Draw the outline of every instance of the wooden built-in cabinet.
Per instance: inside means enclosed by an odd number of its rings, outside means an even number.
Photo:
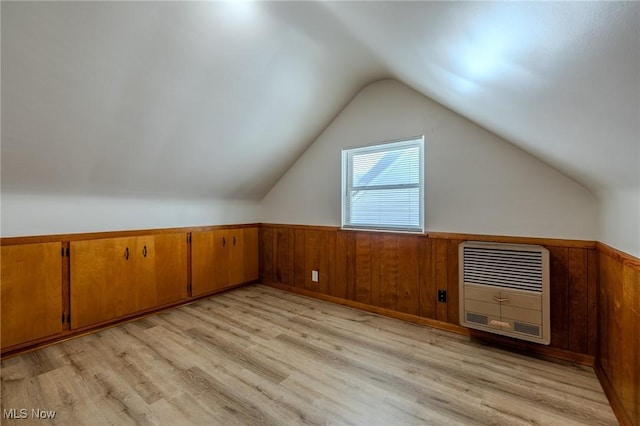
[[[134,237],[114,238],[71,242],[70,271],[71,328],[75,329],[179,301],[187,298],[187,233],[177,233]]]
[[[61,243],[28,244],[13,246],[2,246],[1,251],[1,330],[1,347],[6,347],[59,334],[63,329],[62,278]]]
[[[193,232],[191,236],[192,255],[191,259],[192,271],[192,296],[202,295],[243,283],[259,279],[258,258],[258,228],[253,226],[248,228],[236,228],[197,232]]]
[[[196,228],[176,228],[169,230],[132,231],[35,237],[1,238],[1,336],[0,349],[3,354],[14,353],[138,315],[187,302],[191,299],[258,279],[258,225],[232,225],[227,227]]]

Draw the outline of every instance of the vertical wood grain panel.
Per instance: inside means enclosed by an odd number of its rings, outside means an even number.
[[[347,249],[346,260],[347,263],[346,268],[346,291],[348,300],[356,300],[356,253],[356,233],[352,232],[347,232],[347,244],[346,251]]]
[[[607,290],[610,296],[610,313],[611,317],[608,323],[608,327],[606,331],[609,337],[608,344],[608,348],[610,360],[610,367],[612,374],[612,382],[619,396],[621,396],[621,388],[625,373],[622,368],[623,365],[622,360],[623,351],[620,345],[624,343],[622,324],[623,318],[622,313],[623,309],[622,290],[622,281],[623,265],[613,260],[611,268],[616,281],[611,282]]]
[[[448,321],[448,310],[447,303],[437,302],[437,290],[448,290],[448,252],[449,240],[435,240],[435,244],[433,252],[434,256],[435,279],[436,287],[436,319],[442,321]]]
[[[301,229],[295,229],[294,232],[294,286],[304,288],[306,284],[305,263],[305,230]]]
[[[614,279],[613,268],[613,260],[608,256],[600,254],[599,259],[599,280],[600,278],[598,297],[598,329],[599,343],[597,352],[597,356],[600,363],[607,375],[611,373],[610,367],[609,344],[610,335],[608,334],[609,330],[609,323],[612,317],[610,295],[609,288]]]
[[[378,290],[379,289],[379,302],[378,306],[389,309],[397,310],[398,275],[399,271],[398,266],[398,236],[391,234],[382,234],[380,240],[381,246],[379,260],[380,269]]]
[[[620,313],[620,318],[615,322],[620,324],[616,331],[620,332],[618,345],[621,356],[620,374],[622,375],[621,380],[619,381],[621,401],[631,419],[636,419],[638,408],[636,404],[637,399],[636,396],[638,380],[640,373],[638,354],[638,332],[640,332],[640,317],[633,309],[636,300],[638,283],[637,278],[638,274],[631,268],[623,265],[622,272],[620,302],[621,306]],[[635,333],[629,329],[635,325]]]
[[[359,232],[355,236],[355,272],[354,276],[355,280],[355,300],[362,303],[372,304],[371,291],[372,272],[371,255],[371,233]]]
[[[1,247],[1,268],[0,296],[1,307],[0,311],[1,343],[2,348],[55,334],[62,332],[61,316],[62,312],[62,284],[61,243],[44,243]]]
[[[320,231],[306,230],[304,231],[305,245],[305,265],[304,269],[305,283],[305,288],[314,291],[319,291],[319,282],[312,282],[311,271],[320,269],[319,251],[320,247]]]
[[[232,233],[224,229],[213,230],[213,256],[211,261],[213,266],[213,282],[211,290],[217,290],[225,288],[229,286],[231,276],[235,280],[230,283],[235,284],[240,282],[242,273],[242,259],[235,247],[233,245],[233,236],[237,233],[237,229]]]
[[[434,249],[435,240],[430,238],[426,238],[423,243],[424,251],[423,249],[420,283],[420,315],[427,318],[436,319],[436,295],[437,289],[435,280]]]
[[[262,280],[269,281],[277,281],[274,272],[274,255],[275,251],[273,234],[274,234],[273,228],[265,227],[260,227],[260,239],[259,243],[260,251],[260,276]],[[193,241],[192,246],[193,248]]]
[[[588,268],[587,264],[588,258],[586,249],[572,248],[568,248],[568,316],[567,320],[568,326],[568,336],[567,349],[576,352],[583,353],[587,353],[588,349]]]
[[[567,295],[568,297],[568,273],[567,269],[568,259],[568,249],[561,247],[548,247],[550,255],[550,289],[552,296],[550,302],[550,320],[552,325],[551,330],[551,344],[555,347],[563,349],[567,349],[568,326],[567,327],[568,318],[567,314],[568,310]]]
[[[337,233],[333,231],[323,231],[321,234],[321,244],[319,248],[320,252],[320,288],[323,294],[331,294],[335,293],[336,263],[334,262],[336,249],[336,237]]]
[[[450,240],[448,250],[448,287],[447,291],[448,295],[447,302],[447,319],[449,323],[459,324],[459,291],[458,248],[460,240]]]
[[[242,247],[243,269],[243,282],[254,281],[259,279],[259,260],[258,237],[258,229],[254,227],[242,229],[242,235],[243,243]]]
[[[636,395],[636,401],[635,405],[636,411],[636,425],[640,425],[640,337],[639,333],[636,333],[635,347],[636,361],[635,387]],[[635,320],[633,324],[640,324],[640,269],[634,269],[635,273],[635,289],[633,298],[634,302],[631,306],[635,314]]]
[[[182,233],[175,234],[164,234],[152,236],[152,240],[153,246],[147,246],[147,257],[143,256],[143,260],[150,260],[154,268],[153,275],[153,279],[154,305],[162,305],[179,301],[187,297],[187,247],[186,234]],[[138,250],[140,251],[141,245],[139,239],[138,244]],[[144,243],[141,248],[144,249]]]
[[[398,266],[397,287],[397,310],[403,312],[415,315],[420,315],[419,311],[420,301],[419,297],[420,269],[422,250],[421,251],[422,242],[426,239],[419,237],[413,237],[403,236],[398,238],[397,253]]]
[[[275,281],[281,283],[289,285],[293,285],[294,265],[293,266],[294,256],[294,250],[293,231],[286,228],[276,228],[274,231],[274,235],[276,247],[275,260]]]
[[[371,283],[371,295],[370,304],[376,306],[380,306],[380,294],[381,252],[383,247],[382,242],[382,235],[378,233],[372,233],[370,236],[371,246],[370,255],[371,273],[370,277]]]
[[[333,285],[330,288],[330,295],[346,299],[348,298],[347,293],[347,247],[347,233],[340,231],[336,233],[335,268],[335,277]]]
[[[609,256],[605,251],[599,251],[598,256],[599,271],[598,296],[598,343],[597,350],[598,360],[608,380],[613,388],[614,396],[624,411],[622,415],[627,417],[632,423],[639,424],[640,415],[640,340],[638,331],[640,322],[640,268],[625,263],[620,259]]]
[[[588,320],[587,324],[588,338],[588,348],[587,353],[595,357],[597,348],[598,328],[597,295],[598,285],[598,253],[592,249],[588,249],[588,278],[587,276],[588,283],[587,294],[588,292]]]

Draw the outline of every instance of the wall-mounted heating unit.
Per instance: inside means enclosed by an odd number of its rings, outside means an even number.
[[[460,322],[463,326],[544,344],[550,344],[549,251],[542,246],[467,241],[459,245]]]

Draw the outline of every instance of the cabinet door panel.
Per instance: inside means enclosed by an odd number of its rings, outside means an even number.
[[[74,329],[115,318],[135,311],[136,303],[133,287],[135,283],[134,264],[136,253],[136,237],[71,242],[70,270],[71,280],[70,292],[71,302],[71,328]]]
[[[245,228],[243,231],[243,258],[244,276],[242,282],[254,281],[259,279],[258,244],[258,228]]]
[[[56,334],[62,332],[62,278],[61,243],[45,243],[11,246],[2,246],[1,251],[1,315],[0,319],[1,327],[1,347],[5,347]]]
[[[227,230],[217,230],[213,232],[213,256],[212,260],[213,264],[213,289],[215,290],[224,289],[230,285],[230,270],[229,272],[230,255],[234,246],[233,243],[233,235]],[[236,237],[236,244],[238,243]]]
[[[156,248],[154,236],[144,236],[136,238],[135,269],[135,281],[132,289],[134,296],[136,310],[143,310],[151,308],[157,304],[156,299],[156,284],[158,277],[156,270],[157,263],[155,257]]]
[[[234,285],[242,283],[244,280],[245,271],[244,273],[243,256],[244,234],[243,229],[232,229],[228,231],[229,236],[228,259],[228,279],[229,277],[228,285]]]
[[[192,285],[192,296],[198,296],[214,290],[213,279],[213,247],[214,243],[213,236],[213,231],[207,231],[205,232],[193,232],[191,237]]]
[[[153,250],[149,249],[146,259],[152,260],[154,265],[155,303],[158,306],[182,300],[187,297],[187,245],[185,232],[176,234],[156,235],[153,239]]]

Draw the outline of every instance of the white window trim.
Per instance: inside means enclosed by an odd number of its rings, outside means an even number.
[[[341,208],[341,228],[347,230],[386,231],[413,233],[425,233],[425,200],[424,193],[425,189],[424,172],[425,165],[424,158],[424,135],[418,136],[366,145],[359,147],[344,148],[342,151]],[[374,189],[372,187],[356,187],[350,186],[352,182],[352,178],[349,174],[350,170],[349,165],[349,154],[360,152],[367,152],[372,153],[378,151],[387,151],[392,148],[397,148],[404,146],[418,146],[419,150],[419,184],[376,185],[375,189],[384,189],[419,188],[419,228],[413,228],[379,225],[354,225],[349,223],[349,211],[350,201],[349,194],[353,189],[366,190]]]

